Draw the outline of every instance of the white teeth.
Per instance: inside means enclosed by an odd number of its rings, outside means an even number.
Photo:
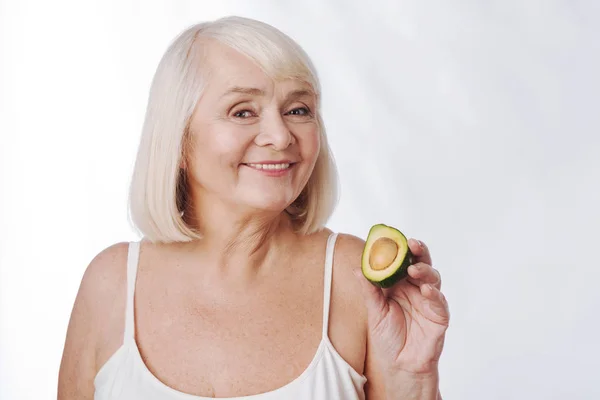
[[[261,170],[281,170],[289,168],[290,164],[289,163],[273,164],[256,164],[248,163],[247,165],[253,168]]]

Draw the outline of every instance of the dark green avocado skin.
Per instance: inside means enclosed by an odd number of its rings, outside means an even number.
[[[361,259],[362,264],[366,263],[368,242],[371,235],[376,229],[382,229],[380,228],[388,229],[399,235],[405,243],[406,253],[404,258],[401,264],[393,274],[381,280],[372,279],[365,271],[364,265],[361,265],[361,270],[366,279],[373,284],[382,288],[387,288],[391,287],[401,280],[408,276],[408,268],[413,262],[413,256],[408,245],[406,237],[401,231],[396,228],[381,223],[372,226],[369,232],[367,240]]]
[[[408,249],[408,253],[403,262],[396,272],[387,278],[381,281],[372,280],[366,277],[371,283],[382,288],[387,288],[391,287],[401,280],[408,276],[408,272],[407,271],[408,267],[412,264],[412,253]]]

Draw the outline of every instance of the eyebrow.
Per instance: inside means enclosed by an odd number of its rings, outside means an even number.
[[[237,93],[246,94],[257,96],[263,96],[265,95],[265,91],[261,89],[248,87],[243,87],[235,86],[230,88],[221,96],[224,97],[229,96],[229,95]]]
[[[258,88],[244,87],[234,86],[226,91],[221,97],[226,97],[236,93],[257,96],[263,96],[266,94],[264,90]],[[316,94],[312,91],[307,89],[298,89],[291,92],[287,95],[286,99],[297,98],[305,96],[313,96]]]

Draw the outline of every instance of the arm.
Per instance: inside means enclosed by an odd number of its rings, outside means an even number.
[[[368,378],[364,388],[367,400],[381,400],[401,398],[393,396],[386,397],[385,379],[383,377],[382,370],[378,365],[374,356],[372,343],[369,339],[367,313],[367,309],[360,293],[361,288],[360,283],[353,275],[353,271],[360,267],[361,259],[365,241],[358,237],[348,234],[340,234],[337,245],[335,259],[341,268],[334,268],[334,271],[344,272],[343,280],[348,282],[348,288],[339,296],[352,303],[350,307],[353,311],[353,317],[359,321],[362,326],[363,353],[363,374]]]
[[[374,288],[368,283],[362,287],[366,281],[360,271],[360,262],[365,241],[352,235],[341,234],[336,250],[336,261],[345,268],[335,269],[340,274],[344,271],[348,272],[348,277],[339,275],[340,281],[352,281],[343,292],[338,293],[339,297],[351,302],[354,320],[358,320],[363,326],[363,373],[366,377],[365,392],[367,400],[441,400],[438,388],[437,362],[425,370],[421,369],[417,374],[390,363],[389,354],[398,353],[398,349],[390,349],[390,345],[395,348],[400,342],[405,342],[407,326],[399,323],[396,317],[391,319],[392,324],[384,324],[377,326],[382,314],[386,312],[387,303],[370,301],[364,301],[360,293],[363,289],[370,290]],[[416,361],[402,364],[413,367],[417,365]],[[364,300],[370,300],[368,294]],[[369,323],[369,314],[371,318],[371,327]],[[351,276],[353,271],[357,277]],[[377,354],[378,346],[381,350]]]
[[[367,351],[365,361],[365,376],[368,378],[365,387],[366,400],[385,400],[389,399],[410,400],[443,400],[438,388],[439,376],[436,374],[417,376],[413,374],[398,372],[385,374],[383,368],[378,365],[376,359],[371,341],[367,340]]]
[[[386,391],[385,380],[381,368],[377,365],[375,356],[374,355],[371,341],[367,337],[367,350],[365,360],[365,371],[364,375],[368,378],[365,387],[366,400],[380,400],[393,399],[397,398],[402,399],[403,397],[386,395]]]
[[[107,309],[106,304],[111,304],[116,295],[116,290],[121,286],[116,279],[120,278],[124,271],[116,271],[126,255],[127,244],[117,244],[106,249],[95,257],[85,271],[74,303],[69,322],[59,371],[57,400],[92,400],[94,395],[94,380],[97,369],[97,361],[96,353],[98,340],[102,333],[98,327],[106,326]]]
[[[442,400],[438,387],[439,380],[437,374],[433,374],[425,376],[415,376],[408,374],[396,374],[391,382],[394,384],[386,388],[387,395],[386,399],[420,400]]]
[[[365,360],[365,374],[371,382],[366,385],[367,399],[430,400],[440,400],[438,361],[442,351],[445,332],[448,326],[449,318],[448,305],[444,296],[440,291],[441,283],[438,271],[431,267],[431,258],[425,245],[418,245],[416,241],[411,241],[411,250],[416,257],[416,264],[408,269],[409,276],[391,288],[382,290],[367,282],[358,269],[355,273],[359,278],[367,309],[367,348]]]

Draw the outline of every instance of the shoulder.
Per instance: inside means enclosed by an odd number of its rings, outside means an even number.
[[[86,351],[83,347],[95,346],[104,335],[106,330],[110,326],[111,316],[115,314],[116,309],[123,308],[124,292],[126,281],[126,265],[128,246],[128,242],[120,242],[107,247],[95,255],[84,271],[74,302],[67,332],[67,339],[64,353]]]
[[[117,289],[126,283],[126,265],[129,246],[129,242],[121,242],[112,245],[104,249],[94,256],[85,271],[82,278],[77,300],[86,301],[90,301],[90,307],[95,308],[100,308],[113,298]]]
[[[123,338],[127,280],[127,260],[129,249],[129,242],[122,242],[111,245],[99,252],[90,262],[83,276],[77,301],[81,301],[89,313],[92,332],[98,338],[96,348],[99,366],[103,364],[106,352],[110,353],[120,346]]]
[[[129,242],[120,242],[107,247],[96,254],[85,269],[75,301],[72,318],[78,318],[78,311],[85,311],[87,316],[84,320],[91,325],[93,333],[103,334],[102,327],[106,326],[110,316],[119,308],[123,308],[127,275],[126,266],[129,247]]]
[[[126,260],[129,248],[129,242],[118,242],[102,250],[94,256],[87,267],[84,276],[84,280],[88,277],[94,278],[107,273],[113,273],[118,272],[119,267],[122,263],[122,261]]]
[[[366,309],[363,304],[360,289],[360,283],[354,273],[359,271],[365,241],[357,236],[345,233],[339,233],[336,242],[334,256],[333,285],[338,294],[338,299],[350,305],[360,317],[364,316],[366,321]]]
[[[358,237],[344,233],[339,233],[336,242],[334,255],[329,334],[331,341],[342,357],[359,373],[363,373],[366,354],[367,323],[367,315],[366,310],[360,289],[360,282],[353,273],[360,269],[360,265],[364,241]]]
[[[99,252],[91,261],[85,269],[72,309],[67,330],[59,374],[59,398],[88,398],[93,391],[93,380],[98,368],[98,349],[103,346],[107,339],[106,335],[115,325],[117,318],[122,319],[122,314],[118,315],[123,308],[125,294],[126,270],[126,263],[128,248],[128,243],[122,242],[110,246]]]
[[[338,232],[335,244],[333,258],[334,279],[338,276],[338,281],[343,280],[343,286],[358,287],[356,278],[353,274],[355,270],[360,270],[360,265],[365,241],[358,237],[348,233]],[[324,229],[316,239],[321,243],[327,240],[333,232],[328,229]],[[312,251],[316,248],[312,240],[306,247]]]
[[[336,244],[335,255],[338,261],[345,265],[352,264],[355,268],[360,268],[360,262],[365,242],[363,239],[353,235],[345,233],[339,233]]]

